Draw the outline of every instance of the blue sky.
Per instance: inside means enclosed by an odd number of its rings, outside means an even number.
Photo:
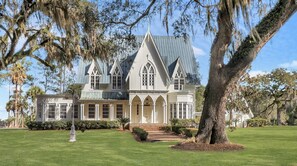
[[[297,14],[295,14],[276,34],[263,48],[260,52],[256,59],[252,64],[251,73],[253,75],[269,72],[276,68],[283,67],[293,71],[297,69]],[[200,66],[199,71],[202,77],[201,83],[206,86],[208,78],[209,62],[209,55],[212,39],[208,36],[204,36],[202,30],[197,30],[197,34],[191,38],[195,56]],[[4,119],[8,116],[5,110],[5,105],[8,100],[8,85],[4,85],[0,87],[0,119]],[[157,19],[151,21],[150,30],[153,35],[167,35],[165,28],[161,25],[159,20]],[[134,34],[143,35],[147,32],[148,26],[140,26]]]

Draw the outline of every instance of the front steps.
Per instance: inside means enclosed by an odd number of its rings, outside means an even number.
[[[178,135],[175,135],[171,132],[167,133],[163,131],[159,131],[161,130],[157,131],[147,131],[148,133],[148,141],[154,142],[157,141],[177,141],[179,142],[184,140],[186,139]]]
[[[131,123],[130,126],[130,131],[132,131],[133,127],[138,127],[144,129],[146,131],[159,131],[160,127],[168,126],[167,125],[167,124],[151,123],[141,123],[143,124],[137,123]]]
[[[179,141],[179,142],[184,140],[186,139],[181,136],[177,135],[173,134],[175,133],[169,132],[168,133],[161,130],[159,129],[162,127],[167,126],[167,124],[152,124],[148,123],[144,124],[135,123],[131,123],[130,126],[130,131],[132,131],[133,127],[138,127],[143,129],[148,132],[148,141],[154,142],[155,141]]]

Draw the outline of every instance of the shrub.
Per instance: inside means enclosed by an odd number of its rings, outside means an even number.
[[[198,122],[197,124],[194,119],[179,119],[176,125],[181,126],[183,126],[187,128],[193,128],[194,126],[194,128],[198,126]]]
[[[175,119],[171,119],[170,121],[173,127],[174,126],[178,123],[178,121],[180,120],[173,118]]]
[[[189,129],[183,128],[181,128],[179,129],[181,134],[185,135],[187,138],[191,138],[193,136],[191,130]]]
[[[107,123],[107,128],[119,128],[119,126],[120,126],[118,121],[106,121]]]
[[[249,119],[248,118],[247,123],[248,127],[262,127],[267,125],[267,119],[262,119],[264,118],[255,117],[257,118]]]
[[[163,126],[158,129],[168,133],[169,132],[171,131],[171,126]]]
[[[182,126],[190,128],[197,127],[199,123],[200,122],[196,122],[195,119],[173,119],[169,120],[171,121],[172,126]]]
[[[181,134],[181,130],[179,130],[186,127],[183,126],[172,126],[172,132],[174,132],[176,134]]]
[[[146,141],[148,134],[144,129],[138,127],[134,127],[132,130],[133,133],[142,141]]]
[[[129,118],[125,118],[121,117],[123,118],[119,118],[118,121],[120,125],[121,125],[123,130],[125,130],[125,125],[130,122],[130,119]]]
[[[31,121],[27,121],[26,124],[27,128],[31,130],[69,130],[71,129],[72,121],[53,121],[41,122]],[[87,129],[107,129],[118,128],[119,126],[118,122],[116,121],[99,121],[76,120],[74,123],[76,129],[83,131]]]

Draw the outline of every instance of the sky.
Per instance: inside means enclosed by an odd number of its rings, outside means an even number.
[[[252,64],[250,75],[254,75],[267,73],[277,68],[282,67],[292,71],[297,70],[297,13],[290,18],[290,19],[275,35],[262,49],[259,53],[257,57]],[[201,85],[207,85],[209,66],[209,56],[212,38],[208,36],[204,36],[203,31],[197,30],[197,34],[191,37],[192,43],[193,48],[196,59],[199,63],[199,72],[201,76]],[[147,31],[149,26],[152,35],[167,35],[167,34],[159,19],[151,20],[150,25],[144,25],[139,27],[135,32],[136,35],[144,35]],[[7,114],[5,110],[5,105],[8,100],[9,92],[9,85],[2,85],[0,88],[0,119],[7,119]],[[169,33],[169,35],[172,34],[172,29]]]

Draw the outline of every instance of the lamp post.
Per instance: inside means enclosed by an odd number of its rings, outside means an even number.
[[[73,92],[72,97],[73,101],[72,106],[72,123],[70,133],[70,137],[69,142],[76,142],[76,134],[74,122],[74,105],[76,97],[76,94],[75,96]]]

